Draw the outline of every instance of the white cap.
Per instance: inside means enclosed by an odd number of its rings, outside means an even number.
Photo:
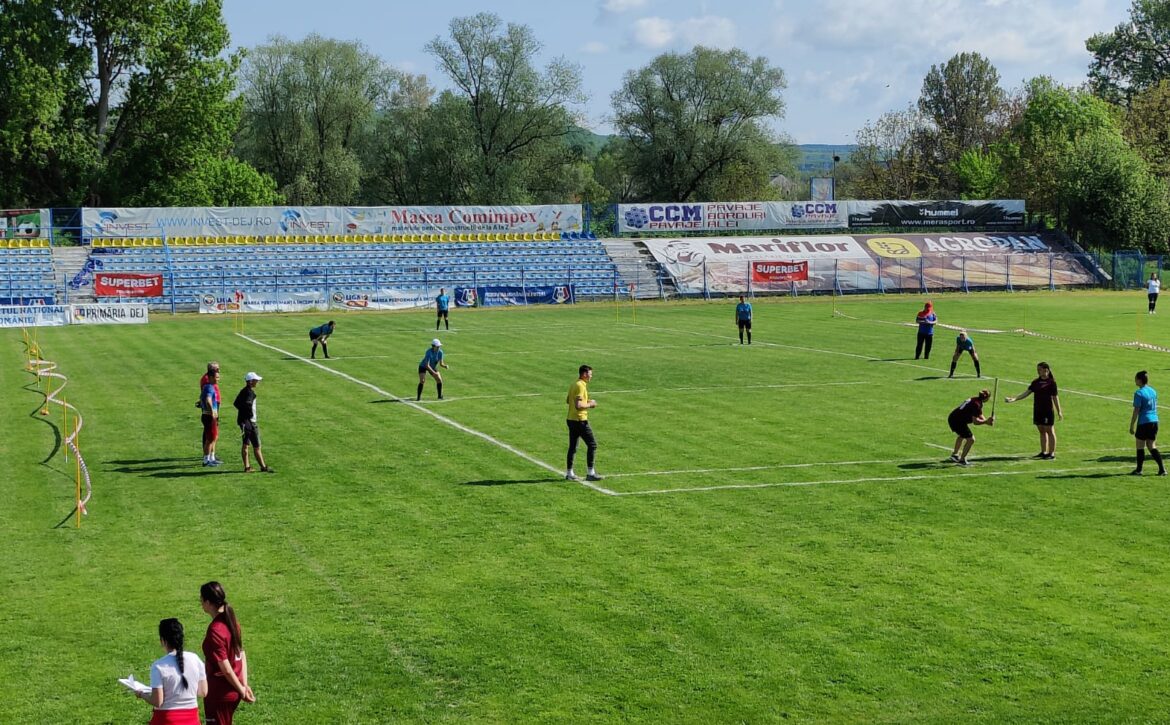
[[[436,347],[440,347],[442,343],[441,342],[438,338],[432,340],[431,345]]]
[[[245,382],[255,381],[259,381],[263,379],[262,377],[255,372],[248,372],[244,377]]]

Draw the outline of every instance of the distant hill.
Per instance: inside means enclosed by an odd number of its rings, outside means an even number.
[[[611,135],[603,135],[594,133],[590,130],[575,126],[570,131],[566,138],[567,145],[574,147],[579,147],[583,148],[587,157],[595,157],[610,139]]]

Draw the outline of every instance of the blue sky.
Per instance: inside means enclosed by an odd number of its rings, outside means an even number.
[[[235,45],[252,48],[276,33],[295,40],[314,32],[327,37],[359,41],[394,67],[426,75],[433,85],[445,88],[446,82],[422,46],[436,35],[446,35],[450,19],[490,9],[506,21],[527,24],[545,41],[544,58],[562,56],[580,65],[589,101],[578,109],[593,130],[609,133],[610,96],[627,71],[644,66],[661,52],[687,50],[697,43],[720,48],[738,47],[753,55],[763,55],[787,73],[786,116],[774,126],[800,143],[852,144],[857,128],[888,110],[901,109],[918,98],[925,72],[958,52],[973,51],[988,56],[999,70],[1004,88],[1015,87],[1028,78],[1045,73],[1068,85],[1084,82],[1090,57],[1083,44],[1092,33],[1110,31],[1129,16],[1127,0],[777,0],[590,0],[579,2],[521,0],[416,2],[378,2],[374,0],[286,0],[278,4],[261,0],[224,0],[224,14]]]

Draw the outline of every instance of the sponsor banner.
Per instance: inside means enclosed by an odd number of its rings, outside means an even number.
[[[25,327],[58,326],[68,325],[70,321],[69,307],[61,305],[33,305],[31,306],[12,306],[0,307],[0,328],[7,327]]]
[[[148,306],[143,303],[117,303],[115,304],[87,304],[71,305],[71,324],[148,324]]]
[[[140,274],[136,273],[108,272],[96,272],[94,276],[94,292],[97,297],[158,297],[164,295],[163,275],[159,273]]]
[[[1020,233],[1016,234],[972,233],[956,233],[937,235],[862,235],[853,237],[868,248],[873,255],[889,259],[913,259],[925,256],[966,256],[986,254],[1000,254],[1018,252],[1045,253],[1062,251],[1062,247],[1052,235]]]
[[[0,306],[20,306],[43,305],[55,305],[56,301],[54,296],[49,295],[47,296],[26,296],[0,297]]]
[[[454,302],[457,307],[479,307],[479,296],[476,287],[457,287],[453,289]]]
[[[562,285],[560,286],[483,286],[476,288],[476,295],[480,306],[497,306],[543,304],[557,304],[572,303],[575,299],[572,285]]]
[[[618,232],[680,231],[685,230],[749,230],[846,228],[848,221],[845,202],[821,201],[790,202],[717,202],[682,204],[660,203],[618,205]]]
[[[1025,222],[1025,204],[1024,200],[935,201],[875,200],[873,201],[848,201],[848,224],[849,228],[890,226],[901,227],[996,227],[1023,226]]]
[[[50,218],[50,211],[46,209],[19,209],[15,210],[0,210],[0,239],[35,239],[49,236]]]
[[[330,299],[330,307],[334,309],[343,309],[358,310],[362,309],[387,310],[426,308],[434,305],[434,300],[423,290],[380,289],[375,291],[351,291],[337,290],[332,293]]]
[[[542,205],[538,206],[459,206],[371,207],[260,207],[88,208],[81,210],[85,239],[156,236],[164,234],[168,237],[259,235],[278,236],[414,233],[525,233],[555,231],[578,231],[582,229],[583,211],[581,205]]]
[[[323,292],[268,292],[236,291],[225,294],[204,293],[199,295],[199,312],[209,314],[230,313],[324,311],[328,309],[328,302]]]
[[[751,265],[751,278],[754,283],[775,283],[780,282],[803,281],[808,279],[808,261],[783,261],[779,262],[753,261]]]

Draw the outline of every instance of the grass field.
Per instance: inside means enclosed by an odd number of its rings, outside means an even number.
[[[434,333],[430,312],[339,316],[329,361],[307,361],[306,331],[323,316],[254,316],[238,336],[228,318],[156,315],[148,326],[41,329],[38,344],[70,379],[65,395],[86,417],[81,444],[95,481],[89,517],[72,527],[73,467],[54,452],[61,411],[44,418],[18,330],[0,330],[0,585],[0,723],[145,723],[149,710],[115,683],[130,671],[142,679],[158,654],[156,622],[177,615],[195,651],[206,627],[197,588],[210,578],[222,581],[242,621],[256,702],[237,713],[238,723],[520,722],[1159,722],[1170,712],[1169,660],[1170,530],[1167,478],[1128,476],[1134,451],[1128,428],[1134,371],[1149,369],[1153,388],[1170,387],[1170,356],[1110,344],[1138,340],[1165,344],[1170,316],[1146,316],[1144,294],[1066,292],[935,297],[941,322],[977,329],[1032,330],[1069,340],[972,332],[987,375],[1000,377],[1000,398],[1022,391],[1040,359],[1052,364],[1065,411],[1055,462],[1028,459],[1039,449],[1029,402],[997,406],[997,426],[979,428],[970,470],[942,463],[952,442],[945,415],[982,386],[965,358],[955,380],[944,379],[954,334],[942,329],[931,360],[913,361],[914,329],[888,324],[912,319],[921,297],[866,298],[830,299],[757,300],[754,345],[736,344],[731,302],[648,304],[637,308],[594,305],[453,312],[451,331],[440,333],[450,365],[442,403],[429,382],[422,405],[413,404],[417,364]],[[259,415],[272,476],[241,473],[237,435],[226,425],[216,470],[200,466],[196,381],[209,358],[222,362],[225,406],[249,369],[260,372]],[[581,362],[592,365],[602,491],[563,480],[566,392]]]

